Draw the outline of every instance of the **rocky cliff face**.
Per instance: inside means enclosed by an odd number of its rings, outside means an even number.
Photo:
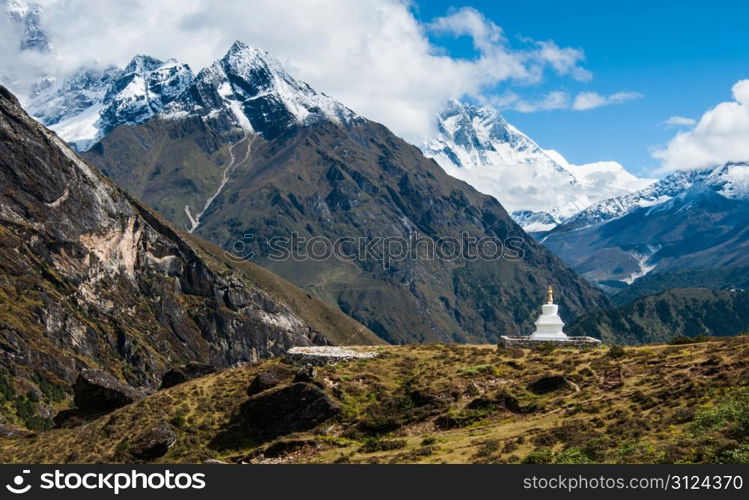
[[[65,399],[62,388],[70,385],[82,368],[101,368],[134,386],[157,387],[169,365],[196,359],[221,368],[280,354],[293,345],[324,344],[345,339],[359,343],[372,342],[376,338],[362,326],[265,271],[225,259],[221,252],[193,239],[189,241],[78,158],[61,140],[29,117],[6,89],[0,87],[0,383],[3,397],[15,411],[1,418],[40,426],[52,414],[49,407]]]

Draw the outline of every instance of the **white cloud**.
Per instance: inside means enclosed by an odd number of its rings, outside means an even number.
[[[468,96],[478,98],[499,84],[542,82],[547,72],[579,80],[590,80],[591,74],[581,66],[585,54],[580,49],[557,46],[553,41],[522,40],[518,47],[511,47],[501,28],[473,8],[456,9],[426,25],[414,18],[408,0],[289,0],[284,2],[216,0],[126,0],[115,2],[92,0],[43,0],[42,23],[56,49],[49,56],[13,51],[12,30],[2,30],[0,74],[15,74],[18,86],[30,72],[69,71],[83,64],[115,64],[122,67],[138,52],[165,59],[173,56],[198,70],[222,55],[236,38],[270,51],[280,59],[292,73],[364,115],[387,125],[398,133],[413,140],[432,131],[434,114],[446,98]],[[454,37],[470,36],[476,53],[468,58],[451,57],[428,40],[431,33]]]
[[[547,41],[545,42],[538,42],[542,56],[549,61],[552,66],[559,74],[564,75],[570,74],[575,79],[581,81],[589,81],[593,77],[592,73],[582,67],[578,66],[578,62],[584,57],[582,51],[570,48],[560,48],[553,42]]]
[[[696,124],[696,120],[692,118],[685,117],[679,116],[672,116],[663,123],[668,127],[685,127],[689,126],[690,127]]]
[[[581,111],[593,109],[603,106],[615,104],[619,104],[642,97],[641,93],[633,92],[620,92],[608,95],[602,95],[596,92],[581,92],[577,94],[571,108],[575,110]]]
[[[704,113],[692,129],[678,133],[666,146],[653,152],[653,156],[661,161],[660,171],[687,170],[711,167],[730,161],[749,161],[749,79],[737,82],[732,89],[733,100],[721,103]]]
[[[510,92],[484,100],[483,103],[492,105],[500,109],[510,109],[526,113],[565,109],[569,109],[570,97],[567,92],[558,90],[550,92],[538,99],[530,99],[522,98],[514,92]]]
[[[550,92],[538,99],[531,99],[523,98],[513,92],[508,92],[502,95],[485,99],[482,101],[502,109],[511,109],[526,113],[554,110],[564,110],[585,111],[608,105],[618,104],[640,98],[641,94],[634,92],[619,92],[607,96],[592,92],[579,92],[573,100],[567,91],[556,90]]]
[[[478,10],[469,7],[454,11],[449,15],[442,17],[436,18],[428,25],[428,29],[437,33],[448,33],[454,36],[470,36],[475,46],[483,52],[491,51],[499,43],[506,43],[502,29],[498,26],[485,18]]]

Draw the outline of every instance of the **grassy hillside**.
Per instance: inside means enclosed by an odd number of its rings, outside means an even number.
[[[177,434],[176,444],[156,462],[181,463],[218,459],[228,462],[477,463],[607,463],[748,462],[749,449],[749,337],[738,337],[688,345],[627,348],[617,361],[606,348],[583,351],[557,349],[544,351],[505,350],[490,346],[393,346],[368,348],[381,352],[377,358],[320,367],[315,380],[341,405],[341,413],[313,430],[262,442],[248,434],[240,409],[247,400],[246,389],[256,376],[273,368],[286,374],[285,385],[297,369],[277,359],[225,371],[161,391],[81,427],[48,431],[32,437],[0,440],[0,462],[132,462],[129,451],[140,430],[164,419]],[[561,388],[544,394],[535,393],[528,385],[546,375],[563,375],[567,381]],[[623,384],[615,376],[620,361]]]

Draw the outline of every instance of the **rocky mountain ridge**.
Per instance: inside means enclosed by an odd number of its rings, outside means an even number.
[[[27,108],[30,114],[50,128],[79,151],[85,151],[116,127],[123,124],[136,124],[145,122],[155,116],[165,106],[183,93],[195,78],[190,67],[171,59],[164,62],[148,56],[138,55],[122,70],[112,67],[102,69],[84,69],[59,82],[51,77],[43,79],[36,84]]]

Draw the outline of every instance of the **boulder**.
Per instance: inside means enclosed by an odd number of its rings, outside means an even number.
[[[416,407],[432,407],[437,408],[446,407],[456,399],[451,394],[443,392],[438,392],[427,388],[425,389],[416,389],[411,391],[408,395],[410,399]]]
[[[77,409],[66,409],[58,412],[53,418],[53,423],[56,428],[72,428],[83,424],[87,421],[88,414]]]
[[[291,433],[309,430],[338,414],[341,409],[340,404],[330,397],[319,387],[309,383],[297,382],[290,385],[274,388],[256,395],[243,405],[241,413],[245,423],[252,435],[260,439],[267,440]]]
[[[216,372],[216,368],[207,364],[196,362],[189,362],[189,363],[172,368],[163,375],[160,389],[166,389],[193,379],[201,377]]]
[[[97,370],[82,370],[72,388],[74,393],[74,402],[81,415],[93,415],[106,413],[140,400],[144,395],[130,386],[119,381],[113,376],[105,372]]]
[[[0,423],[0,438],[21,438],[19,437],[28,438],[33,437],[36,435],[35,433],[22,428],[6,424]]]
[[[278,367],[274,367],[257,375],[250,384],[246,392],[250,397],[281,384],[286,379],[290,377],[290,372],[284,368]]]
[[[142,460],[151,460],[163,456],[177,442],[177,435],[171,427],[166,421],[162,420],[147,430],[137,438],[130,448],[130,453],[134,458]]]
[[[519,413],[523,412],[518,399],[508,394],[502,393],[498,393],[491,397],[480,397],[473,400],[466,405],[467,409],[477,410],[498,409],[504,409],[515,413]]]
[[[528,385],[528,389],[535,394],[540,395],[568,388],[570,385],[566,378],[561,375],[548,375],[540,378]]]
[[[298,371],[294,378],[294,382],[314,382],[316,378],[317,373],[315,367],[310,364],[306,364]]]

